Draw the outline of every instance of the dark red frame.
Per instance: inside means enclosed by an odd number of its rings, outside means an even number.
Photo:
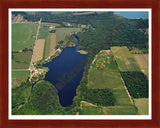
[[[25,0],[16,0],[12,1],[6,0],[0,0],[0,79],[0,128],[27,128],[25,127],[34,128],[36,127],[41,128],[43,127],[48,128],[54,127],[57,128],[59,127],[64,128],[68,127],[71,128],[73,127],[82,128],[98,127],[96,128],[105,127],[103,128],[110,127],[117,127],[121,128],[128,127],[138,127],[149,128],[147,127],[160,128],[160,109],[159,111],[160,105],[160,69],[159,67],[160,63],[159,54],[160,56],[159,50],[160,42],[158,39],[160,27],[160,13],[159,9],[160,9],[160,0],[132,0],[134,1],[126,0],[111,0],[107,1],[103,0],[67,0],[48,0],[44,1],[32,0],[33,1]],[[9,120],[8,117],[8,73],[8,28],[9,30],[8,21],[8,8],[151,8],[152,10],[152,119],[150,120]]]

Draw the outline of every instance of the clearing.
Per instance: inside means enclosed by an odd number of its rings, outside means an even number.
[[[13,17],[12,23],[15,24],[22,22],[24,19],[22,15],[18,14],[17,16]]]
[[[111,50],[114,57],[118,65],[120,71],[124,72],[125,71],[140,71],[139,65],[138,65],[136,60],[135,59],[129,51],[127,47],[125,46],[121,47],[117,46],[115,47],[111,47]]]
[[[45,41],[45,39],[39,39],[37,40],[36,40],[34,48],[33,55],[32,62],[36,62],[42,60],[43,58],[43,53]]]
[[[38,24],[12,24],[12,52],[15,51],[19,51],[25,48],[26,48],[30,47],[34,45],[35,37],[37,30]]]
[[[79,28],[56,28],[56,43],[60,41],[65,39],[65,36],[70,35],[71,32],[73,34],[75,32],[79,32],[82,30]]]

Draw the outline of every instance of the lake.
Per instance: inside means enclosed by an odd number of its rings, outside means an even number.
[[[149,17],[149,12],[145,11],[117,11],[113,13],[117,15],[123,16],[130,19],[140,19],[138,18],[148,19]]]
[[[47,71],[44,81],[45,80],[50,82],[57,88],[60,102],[61,105],[65,107],[69,106],[72,104],[74,96],[76,95],[76,89],[80,82],[83,76],[84,68],[87,63],[88,57],[88,53],[87,55],[81,54],[78,52],[77,51],[79,48],[79,39],[74,36],[77,40],[77,46],[73,47],[69,47],[65,48],[64,49],[60,55],[44,65],[42,66],[50,68],[49,69],[48,73]]]

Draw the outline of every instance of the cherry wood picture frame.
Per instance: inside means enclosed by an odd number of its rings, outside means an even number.
[[[7,0],[0,0],[0,128],[44,128],[84,128],[98,128],[102,127],[103,128],[114,127],[119,128],[134,127],[141,128],[139,127],[146,128],[160,128],[160,109],[159,111],[160,105],[160,56],[159,58],[160,52],[159,53],[160,44],[159,38],[160,34],[159,32],[160,28],[160,0],[136,0],[132,1],[128,0],[39,0],[41,1],[35,0],[13,0],[15,1]],[[9,18],[8,20],[9,14],[9,8],[66,8],[101,8],[105,9],[114,8],[124,8],[130,9],[130,8],[134,9],[139,8],[148,8],[152,9],[152,120],[146,120],[118,120],[9,120],[9,111],[8,98],[9,100],[8,93],[9,86],[8,73],[8,69],[9,63],[8,59],[9,53]]]

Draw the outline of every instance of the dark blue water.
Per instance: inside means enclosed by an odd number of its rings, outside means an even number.
[[[69,106],[72,104],[74,96],[76,95],[76,89],[80,82],[83,76],[84,68],[87,63],[88,55],[84,55],[77,52],[76,52],[79,48],[79,39],[74,36],[77,40],[77,46],[73,47],[68,47],[64,49],[60,56],[59,56],[55,58],[51,61],[44,65],[44,67],[48,67],[49,69],[48,73],[47,71],[44,81],[45,80],[50,82],[57,88],[60,102],[62,106],[67,107],[65,106]]]
[[[118,12],[114,12],[114,14],[120,15],[130,19],[141,19],[139,18],[148,19],[149,17],[149,12],[145,11],[116,11]]]

